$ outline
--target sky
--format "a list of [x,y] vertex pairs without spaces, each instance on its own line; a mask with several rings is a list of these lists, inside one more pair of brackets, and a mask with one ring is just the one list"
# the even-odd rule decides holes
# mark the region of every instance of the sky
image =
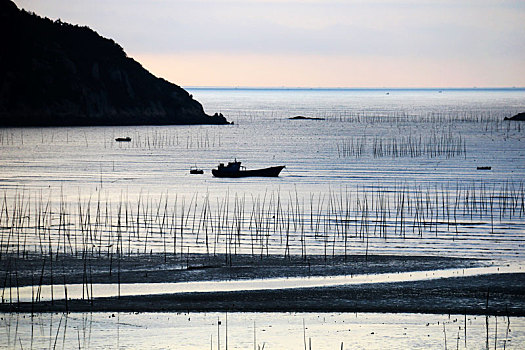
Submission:
[[14,0],[19,7],[46,17],[89,27],[120,44],[126,52],[154,74],[182,86],[275,87],[443,87],[525,87],[525,0],[247,0]]

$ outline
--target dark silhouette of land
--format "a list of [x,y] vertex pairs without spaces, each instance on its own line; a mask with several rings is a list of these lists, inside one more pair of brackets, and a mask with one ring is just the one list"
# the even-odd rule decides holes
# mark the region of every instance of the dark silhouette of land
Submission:
[[288,118],[291,120],[325,120],[324,118],[314,117],[297,116],[293,117]]
[[522,112],[517,114],[512,117],[506,117],[503,119],[507,120],[524,121],[525,121],[525,112]]
[[120,46],[112,40],[104,38],[89,28],[43,18],[19,9],[10,0],[0,0],[0,126],[67,126],[116,125],[222,124],[227,124],[226,119],[220,114],[210,116],[205,113],[201,104],[193,99],[189,93],[180,87],[150,73],[137,62],[128,56]]

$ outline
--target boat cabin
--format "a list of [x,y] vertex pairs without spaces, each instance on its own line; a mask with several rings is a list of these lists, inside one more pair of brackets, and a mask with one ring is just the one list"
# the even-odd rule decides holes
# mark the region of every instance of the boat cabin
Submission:
[[234,173],[235,172],[239,172],[241,168],[241,162],[235,161],[233,162],[228,162],[227,166],[224,165],[224,163],[220,163],[218,167],[218,170],[222,172],[230,172]]

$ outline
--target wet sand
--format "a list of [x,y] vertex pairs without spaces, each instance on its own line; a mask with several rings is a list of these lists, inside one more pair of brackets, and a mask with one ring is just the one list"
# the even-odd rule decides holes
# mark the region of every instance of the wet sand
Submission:
[[127,256],[123,256],[120,260],[103,254],[89,259],[72,256],[60,256],[52,261],[48,257],[32,256],[21,258],[11,255],[0,260],[0,288],[12,286],[24,286],[37,284],[51,285],[51,275],[55,284],[72,283],[110,283],[152,283],[228,280],[286,277],[300,277],[386,273],[474,267],[486,265],[488,261],[471,259],[430,256],[357,255],[337,256],[326,256],[312,255],[305,258],[298,256],[287,257],[272,255],[227,255],[221,254],[213,255],[199,254],[183,255],[146,254]]
[[[479,314],[525,316],[525,274],[498,274],[470,277],[460,277],[414,282],[369,284],[353,286],[259,291],[172,294],[113,298],[96,298],[92,301],[69,300],[67,307],[68,311],[143,312],[210,312],[214,311],[241,312],[390,312],[456,314]],[[66,303],[63,301],[45,302],[35,304],[27,303],[0,306],[0,311],[39,312],[66,311]]]
[[[52,302],[0,304],[0,311],[7,312],[97,311],[121,312],[205,312],[218,311],[241,312],[393,312],[491,314],[525,316],[525,273],[502,273],[489,275],[449,278],[410,282],[351,285],[331,287],[287,289],[256,291],[214,292],[153,295],[113,298],[95,298],[91,300],[61,300]],[[149,282],[149,283],[282,277],[321,276],[433,270],[437,269],[471,267],[485,265],[487,261],[435,257],[371,256],[338,256],[334,257],[312,256],[305,260],[300,257],[285,258],[273,256],[267,257],[239,256],[227,261],[225,256],[192,255],[183,259],[158,255],[148,255],[121,259],[119,273],[118,263],[101,257],[90,262],[91,272],[88,279],[96,283],[116,283],[119,277],[121,283]],[[65,275],[68,283],[82,283],[84,261],[70,257],[62,261],[54,261],[56,272],[54,279],[60,285]],[[18,286],[30,284],[32,271],[34,281],[38,266],[46,268],[42,260],[30,259],[24,263],[17,261]],[[1,271],[8,271],[5,259]],[[111,263],[111,275],[108,267]]]

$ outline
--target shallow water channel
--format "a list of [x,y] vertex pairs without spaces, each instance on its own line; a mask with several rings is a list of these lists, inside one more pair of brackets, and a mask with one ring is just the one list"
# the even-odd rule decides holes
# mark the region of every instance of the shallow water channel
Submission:
[[[89,286],[90,292],[95,297],[138,296],[143,295],[200,292],[218,292],[252,290],[265,290],[322,287],[376,283],[384,283],[405,282],[453,277],[463,277],[487,274],[502,273],[513,273],[525,271],[525,264],[521,262],[499,263],[481,267],[420,271],[375,274],[302,277],[215,281],[203,281],[168,283],[142,283],[116,284],[94,284]],[[3,300],[11,302],[30,302],[35,299],[38,286],[19,287],[7,288],[3,293]],[[66,284],[68,299],[79,299],[83,297],[85,285],[79,284]],[[64,285],[54,285],[53,290],[53,296],[54,300],[63,299],[66,293]],[[51,285],[43,285],[40,291],[40,301],[51,300]]]

